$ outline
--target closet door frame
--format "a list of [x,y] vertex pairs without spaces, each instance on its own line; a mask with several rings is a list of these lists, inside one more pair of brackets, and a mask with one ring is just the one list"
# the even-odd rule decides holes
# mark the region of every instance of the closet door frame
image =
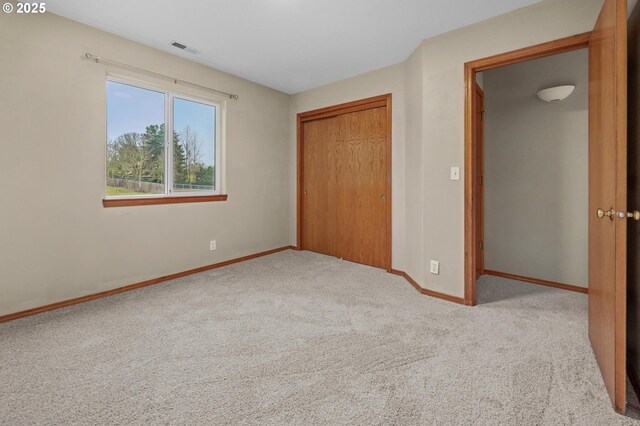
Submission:
[[335,116],[382,107],[386,107],[386,136],[385,140],[387,161],[386,168],[386,202],[385,207],[386,221],[385,225],[387,238],[386,237],[387,264],[385,268],[389,273],[392,269],[392,255],[391,251],[392,241],[392,229],[391,225],[392,209],[392,119],[392,94],[387,94],[318,109],[297,114],[297,235],[297,249],[301,250],[303,246],[303,206],[304,170],[304,138],[303,123]]

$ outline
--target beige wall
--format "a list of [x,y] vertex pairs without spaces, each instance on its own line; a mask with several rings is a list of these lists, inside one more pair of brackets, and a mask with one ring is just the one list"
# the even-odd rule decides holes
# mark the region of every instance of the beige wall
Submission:
[[[491,270],[554,281],[584,287],[588,287],[588,49],[571,52],[488,71],[484,74],[485,112],[485,267]],[[562,84],[576,84],[574,94],[562,102],[548,103],[540,101],[536,96],[538,90]]]
[[405,63],[405,106],[406,114],[405,123],[406,127],[405,154],[405,161],[403,175],[406,186],[405,191],[405,239],[401,244],[404,248],[404,258],[393,264],[396,269],[404,270],[413,278],[418,280],[422,277],[423,269],[422,261],[424,251],[423,228],[424,191],[422,178],[423,172],[422,156],[423,146],[422,142],[424,135],[422,121],[425,99],[423,95],[423,82],[424,62],[422,49],[416,49]]
[[[264,87],[48,13],[42,16],[0,15],[0,142],[2,149],[0,156],[0,199],[4,200],[0,209],[0,315],[100,291],[289,244],[290,201],[289,96]],[[85,51],[178,77],[185,80],[239,94],[240,100],[227,102],[225,179],[229,202],[103,209],[101,203],[104,193],[105,131],[105,67],[79,59]],[[217,239],[217,251],[208,251],[209,239]]]

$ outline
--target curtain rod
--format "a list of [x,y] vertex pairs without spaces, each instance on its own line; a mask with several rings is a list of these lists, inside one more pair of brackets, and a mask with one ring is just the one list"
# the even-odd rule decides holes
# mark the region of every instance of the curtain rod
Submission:
[[97,56],[90,53],[85,53],[84,58],[93,62],[116,67],[123,69],[146,74],[155,77],[171,81],[175,83],[199,89],[202,89],[226,96],[234,100],[238,100],[239,96],[222,91],[181,80],[173,77],[140,68]]

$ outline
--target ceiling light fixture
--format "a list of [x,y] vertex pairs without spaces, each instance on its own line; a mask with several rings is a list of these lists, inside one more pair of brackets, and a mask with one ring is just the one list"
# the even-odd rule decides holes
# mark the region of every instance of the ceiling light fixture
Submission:
[[565,99],[571,95],[574,91],[576,87],[575,85],[563,85],[561,86],[552,87],[545,89],[541,90],[537,93],[537,97],[541,100],[547,102],[556,102],[561,101]]

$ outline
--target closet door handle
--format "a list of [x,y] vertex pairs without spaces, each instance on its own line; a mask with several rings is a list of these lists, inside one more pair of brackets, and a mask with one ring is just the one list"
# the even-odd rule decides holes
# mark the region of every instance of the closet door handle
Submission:
[[385,199],[386,201],[386,193],[385,195],[384,193],[380,195],[380,199],[384,201]]

